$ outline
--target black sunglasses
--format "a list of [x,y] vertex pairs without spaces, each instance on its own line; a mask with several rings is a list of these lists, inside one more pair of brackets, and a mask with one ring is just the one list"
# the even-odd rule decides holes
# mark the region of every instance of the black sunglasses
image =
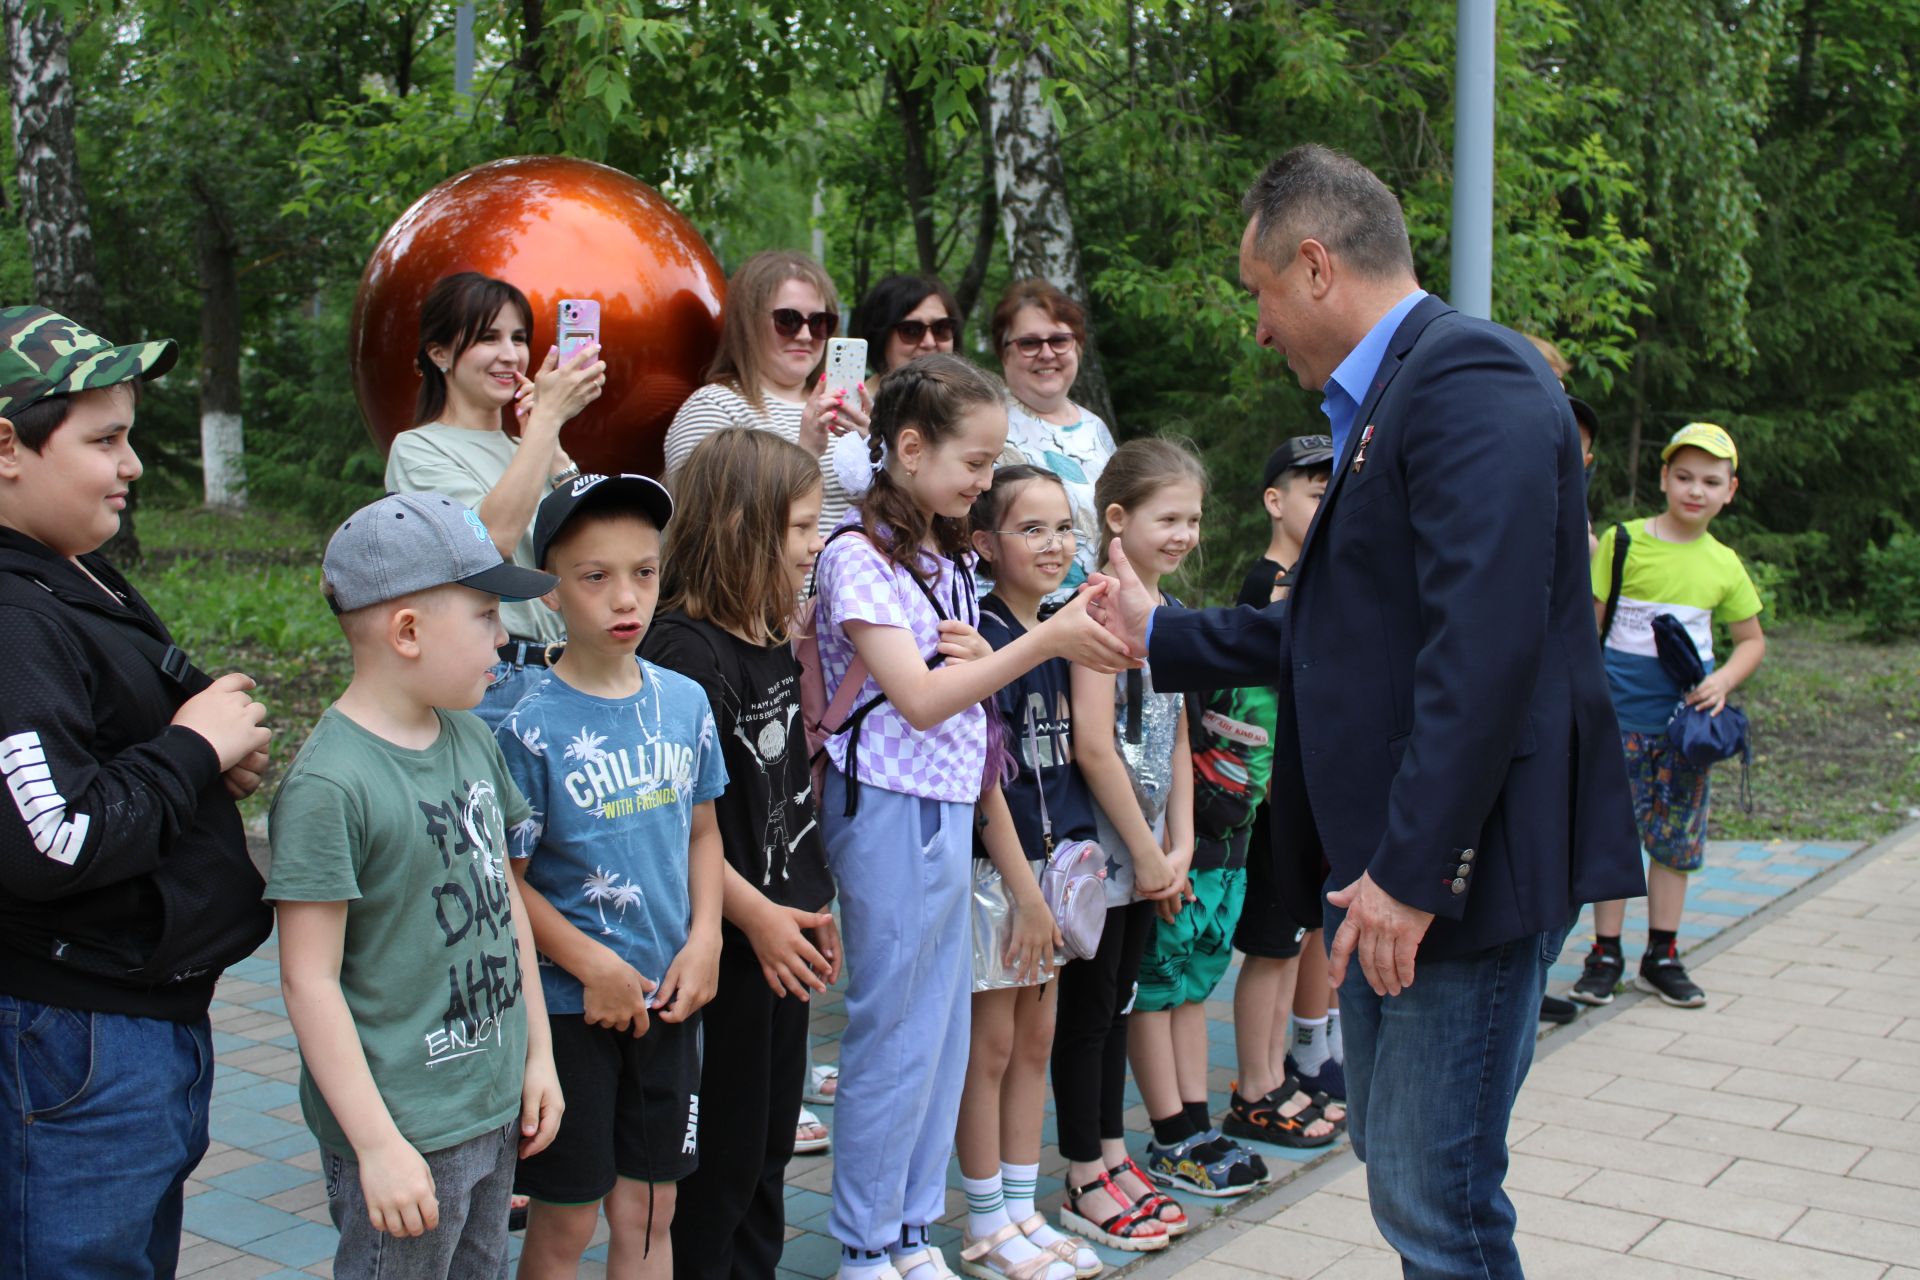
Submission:
[[797,335],[803,326],[814,340],[824,340],[836,332],[839,318],[835,312],[821,311],[803,315],[800,311],[790,308],[774,309],[771,314],[776,333],[783,339],[789,339]]
[[904,319],[894,324],[893,330],[902,340],[912,344],[918,344],[930,330],[936,341],[943,342],[953,340],[957,330],[956,322],[950,317],[943,317],[930,322],[914,319]]

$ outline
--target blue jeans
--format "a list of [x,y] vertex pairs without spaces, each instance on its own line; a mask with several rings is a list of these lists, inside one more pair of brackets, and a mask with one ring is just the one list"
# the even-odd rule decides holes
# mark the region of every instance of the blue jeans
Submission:
[[[1376,1225],[1400,1255],[1407,1280],[1520,1280],[1523,1272],[1513,1239],[1517,1215],[1502,1186],[1508,1163],[1506,1136],[1512,1105],[1532,1061],[1549,935],[1533,934],[1474,955],[1447,959],[1418,959],[1414,983],[1398,996],[1378,997],[1368,986],[1357,958],[1350,962],[1339,993],[1346,1059],[1350,1132],[1356,1153],[1367,1167],[1369,1196]],[[1333,940],[1346,913],[1328,904],[1324,937]]]
[[214,1062],[208,1020],[185,1024],[156,1019],[69,1010],[0,994],[0,1220],[0,1276],[126,1280],[174,1277],[180,1247],[184,1182],[206,1151]]

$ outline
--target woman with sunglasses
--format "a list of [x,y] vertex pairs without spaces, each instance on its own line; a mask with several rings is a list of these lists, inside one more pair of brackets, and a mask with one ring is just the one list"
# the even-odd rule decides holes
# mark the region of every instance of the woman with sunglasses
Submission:
[[[664,459],[670,475],[702,440],[716,431],[731,428],[770,430],[824,461],[832,438],[852,431],[865,436],[870,399],[862,388],[859,403],[827,396],[823,382],[809,393],[809,385],[822,366],[826,340],[838,331],[837,293],[825,270],[808,255],[788,251],[767,251],[749,257],[729,279],[718,347],[707,373],[707,383],[684,402],[667,431]],[[824,535],[839,525],[850,499],[830,465],[822,465],[824,490],[820,526]]]
[[928,276],[897,274],[885,277],[870,289],[855,311],[851,328],[854,335],[867,340],[869,369],[878,376],[923,354],[953,352],[958,334],[958,307],[951,293],[938,279]]
[[1009,433],[1000,464],[1030,464],[1054,472],[1066,486],[1078,535],[1075,561],[1057,598],[1071,594],[1095,568],[1102,543],[1102,525],[1094,500],[1094,485],[1117,446],[1107,425],[1096,414],[1069,400],[1086,338],[1086,313],[1083,307],[1051,283],[1035,277],[1012,284],[995,308],[991,322],[991,335],[1013,403],[1009,409]]

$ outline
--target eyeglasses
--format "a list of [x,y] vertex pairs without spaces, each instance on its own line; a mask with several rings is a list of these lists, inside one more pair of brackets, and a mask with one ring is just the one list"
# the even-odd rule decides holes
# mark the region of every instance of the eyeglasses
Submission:
[[839,317],[835,312],[821,311],[805,314],[793,308],[774,309],[771,314],[776,333],[783,339],[793,339],[804,326],[814,340],[823,340],[837,332]]
[[1020,355],[1028,359],[1036,358],[1044,345],[1056,355],[1063,355],[1073,348],[1077,340],[1072,332],[1059,332],[1044,337],[1031,335],[1008,340],[1005,345],[1016,348]]
[[1071,527],[1063,530],[1036,526],[1025,530],[991,530],[996,536],[1021,538],[1031,553],[1040,554],[1059,546],[1073,547],[1077,541],[1077,532]]
[[893,330],[904,342],[917,345],[929,331],[937,342],[947,342],[954,338],[957,328],[956,322],[950,317],[943,317],[930,322],[914,319],[904,319],[894,324]]

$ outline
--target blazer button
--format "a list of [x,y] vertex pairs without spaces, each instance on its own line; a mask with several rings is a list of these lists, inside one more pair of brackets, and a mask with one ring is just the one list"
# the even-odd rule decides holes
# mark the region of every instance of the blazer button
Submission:
[[1463,878],[1455,878],[1451,883],[1451,892],[1455,895],[1462,894],[1466,888],[1466,880]]
[[1472,869],[1469,863],[1461,862],[1456,870],[1456,876],[1464,878],[1470,874]]
[[1461,862],[1470,863],[1476,858],[1476,851],[1470,847],[1462,851],[1459,855]]

